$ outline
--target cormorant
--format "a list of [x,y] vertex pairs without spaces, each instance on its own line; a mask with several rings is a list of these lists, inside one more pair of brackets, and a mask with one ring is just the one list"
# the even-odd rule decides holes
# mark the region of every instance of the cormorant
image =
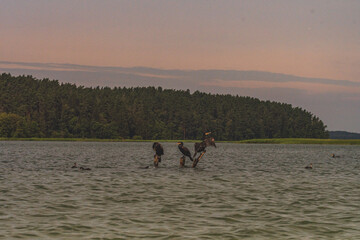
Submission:
[[206,137],[205,140],[204,140],[200,143],[195,143],[194,148],[195,146],[195,152],[193,156],[194,159],[196,155],[198,153],[206,152],[206,147],[210,146],[214,146],[216,149],[215,139],[212,137]]
[[211,132],[205,132],[203,135],[203,140],[204,140],[209,137],[209,134],[210,136]]
[[152,147],[155,152],[154,159],[154,165],[157,166],[159,161],[160,163],[161,161],[161,156],[164,155],[164,150],[161,144],[157,142],[154,142]]
[[185,156],[189,157],[191,161],[193,161],[193,157],[192,159],[191,154],[188,148],[183,146],[183,142],[178,142],[177,145],[178,143],[178,147],[181,152],[184,156],[185,158]]

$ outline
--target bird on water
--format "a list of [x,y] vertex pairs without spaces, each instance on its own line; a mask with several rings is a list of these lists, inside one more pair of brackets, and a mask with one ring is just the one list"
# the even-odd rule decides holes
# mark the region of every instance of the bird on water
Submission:
[[158,162],[161,162],[161,156],[164,155],[164,150],[161,144],[157,142],[154,142],[152,147],[155,152],[154,159],[154,164],[157,168],[158,164]]
[[313,167],[312,163],[311,163],[304,168],[306,169],[312,169]]
[[193,157],[192,159],[191,154],[188,148],[183,145],[183,142],[178,142],[177,145],[178,143],[178,147],[181,152],[184,156],[185,158],[185,156],[189,157],[191,161],[193,161]]
[[75,162],[73,166],[70,168],[79,168],[81,170],[91,170],[91,168],[83,167],[82,166],[78,167],[77,163]]
[[215,147],[216,149],[215,139],[212,137],[206,137],[203,141],[199,143],[195,143],[194,148],[195,146],[195,152],[193,156],[194,159],[196,155],[198,154],[196,153],[201,153],[206,152],[206,147],[211,146]]

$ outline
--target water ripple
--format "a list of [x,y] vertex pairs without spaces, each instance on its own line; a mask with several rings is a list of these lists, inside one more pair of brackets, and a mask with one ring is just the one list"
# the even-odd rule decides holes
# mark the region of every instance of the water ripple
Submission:
[[[360,178],[358,172],[360,168],[360,150],[358,146],[286,145],[252,145],[218,144],[218,148],[209,150],[196,168],[179,168],[180,154],[175,143],[164,143],[166,154],[159,168],[153,168],[151,143],[79,143],[57,142],[0,142],[0,239],[192,239],[360,239]],[[70,168],[74,162],[93,170],[83,171]],[[315,167],[309,171],[303,168],[311,161]],[[334,152],[342,158],[333,159],[329,156]]]

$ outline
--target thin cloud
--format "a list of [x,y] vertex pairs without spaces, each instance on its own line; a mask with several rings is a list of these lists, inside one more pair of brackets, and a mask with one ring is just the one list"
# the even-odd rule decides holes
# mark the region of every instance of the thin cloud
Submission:
[[[269,83],[303,83],[331,85],[346,87],[360,87],[360,82],[345,80],[338,80],[322,78],[311,78],[278,73],[258,71],[221,70],[178,70],[172,69],[168,70],[151,68],[139,67],[126,68],[122,67],[115,67],[89,66],[70,64],[38,63],[8,62],[4,61],[0,61],[0,69],[19,69],[17,70],[25,69],[39,70],[46,71],[76,71],[118,74],[119,77],[134,78],[138,77],[138,80],[151,80],[162,79],[192,81],[201,84],[215,85],[220,83],[228,85],[232,83],[235,87],[240,82],[246,83],[255,82],[261,82],[268,83],[267,86],[270,87]],[[294,87],[299,87],[299,85],[295,85]]]

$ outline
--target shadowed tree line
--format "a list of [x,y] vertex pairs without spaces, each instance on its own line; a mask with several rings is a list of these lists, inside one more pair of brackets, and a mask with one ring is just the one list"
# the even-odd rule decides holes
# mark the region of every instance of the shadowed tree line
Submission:
[[287,104],[260,100],[256,98],[203,93],[198,91],[191,94],[189,90],[173,90],[151,87],[122,88],[118,87],[113,88],[105,87],[88,88],[68,83],[60,83],[55,80],[44,79],[38,80],[31,76],[13,76],[3,73],[0,77],[0,137],[48,137],[83,138],[103,138],[114,139],[118,138],[133,139],[200,139],[205,131],[212,131],[216,140],[239,140],[257,138],[328,138],[326,127],[320,119],[303,109]]

